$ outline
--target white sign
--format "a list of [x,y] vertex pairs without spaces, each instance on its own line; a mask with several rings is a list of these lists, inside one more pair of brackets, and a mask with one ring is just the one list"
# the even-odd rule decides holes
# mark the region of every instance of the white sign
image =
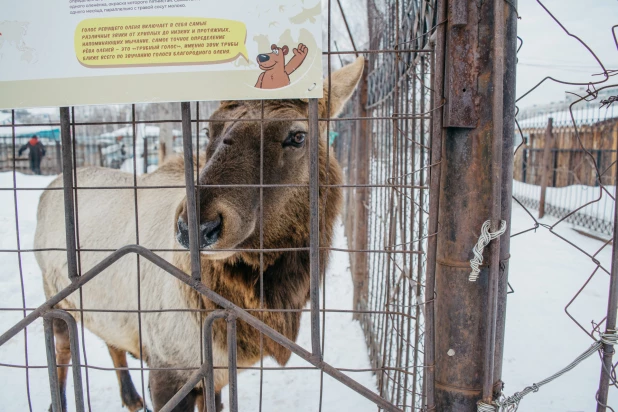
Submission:
[[0,0],[0,108],[10,108],[177,101],[291,98],[322,97],[321,31],[320,0],[293,1],[280,0]]

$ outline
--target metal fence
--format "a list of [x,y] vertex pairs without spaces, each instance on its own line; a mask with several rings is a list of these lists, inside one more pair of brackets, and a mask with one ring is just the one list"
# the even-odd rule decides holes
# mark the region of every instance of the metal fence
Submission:
[[[12,174],[12,187],[0,188],[13,194],[16,244],[0,251],[16,257],[22,303],[0,308],[1,313],[22,315],[20,320],[0,337],[1,348],[17,335],[24,336],[24,362],[0,363],[0,367],[24,371],[27,401],[32,411],[30,374],[45,369],[49,374],[52,411],[63,409],[62,390],[70,360],[55,357],[54,327],[64,321],[67,329],[65,345],[70,350],[77,411],[92,410],[91,392],[97,389],[93,371],[104,369],[125,378],[128,371],[141,373],[141,394],[146,395],[145,374],[183,373],[187,379],[177,383],[156,408],[162,411],[189,409],[187,399],[203,403],[209,412],[220,410],[221,392],[215,392],[217,372],[228,369],[229,410],[239,410],[237,371],[251,370],[259,372],[260,400],[256,409],[262,411],[264,373],[280,373],[293,368],[264,366],[267,345],[278,345],[310,364],[292,369],[320,373],[319,397],[314,408],[323,411],[324,375],[329,375],[386,411],[431,411],[455,408],[486,411],[517,407],[522,397],[502,397],[502,366],[510,242],[508,235],[491,240],[477,283],[469,282],[470,261],[484,221],[489,220],[493,233],[504,219],[510,231],[515,102],[514,89],[517,11],[510,0],[467,7],[465,1],[386,0],[368,3],[369,44],[361,50],[331,51],[331,16],[338,8],[327,2],[328,48],[323,52],[329,72],[335,60],[349,60],[358,53],[368,57],[360,85],[343,115],[335,118],[328,105],[314,99],[293,104],[302,109],[293,120],[307,123],[306,166],[298,175],[308,176],[307,181],[285,184],[271,183],[265,172],[267,128],[284,120],[268,112],[269,102],[237,102],[254,117],[233,119],[255,129],[255,147],[259,147],[257,182],[210,182],[204,170],[204,158],[193,154],[205,142],[201,130],[217,123],[199,103],[180,103],[179,110],[166,116],[141,118],[135,105],[130,106],[128,119],[105,123],[131,129],[129,185],[85,186],[79,179],[78,167],[89,163],[79,160],[77,129],[98,124],[75,116],[75,110],[60,108],[61,143],[62,183],[46,192],[62,193],[67,245],[45,249],[23,248],[18,199],[22,192],[45,188],[22,187],[17,184],[16,131],[23,126],[13,122],[0,126],[13,130],[7,157]],[[256,243],[236,245],[226,252],[253,256],[250,280],[257,297],[251,304],[239,301],[235,293],[215,285],[201,254],[203,189],[259,193]],[[564,309],[595,344],[604,361],[596,401],[604,412],[609,386],[617,386],[612,358],[618,297],[618,264],[601,263],[596,257],[611,241],[592,254],[556,230],[566,217],[551,225],[540,224],[529,211],[530,226],[510,236],[531,236],[535,230],[547,230],[588,257],[596,267]],[[102,369],[89,359],[82,318],[100,313],[134,313],[138,320],[138,368],[122,362]],[[79,204],[90,190],[112,196],[130,192],[133,210],[127,210],[135,240],[117,247],[91,248],[82,244],[88,233],[82,225],[86,212]],[[144,317],[168,315],[197,317],[193,346],[200,357],[191,364],[157,364],[141,355]],[[139,197],[154,190],[163,200],[174,190],[186,196],[188,251],[149,245],[142,229],[147,218]],[[325,327],[326,315],[343,312],[354,316],[362,326],[372,368],[352,369],[325,361],[329,343]],[[82,300],[73,308],[60,305],[69,295],[82,296],[95,279],[106,276],[119,261],[130,258],[137,291],[130,308],[94,308]],[[157,124],[181,128],[183,164],[170,184],[150,186],[139,171],[147,172],[158,143],[136,138],[139,126]],[[265,194],[273,190],[294,191],[308,207],[297,223],[308,230],[302,244],[272,244],[266,235]],[[269,256],[275,252],[302,262],[308,309],[267,306]],[[52,252],[64,255],[66,286],[44,303],[27,301],[22,263],[26,254]],[[200,304],[194,308],[147,306],[142,289],[145,270],[176,279],[176,286],[192,290]],[[324,275],[327,255],[335,250],[349,255],[355,295],[350,309],[338,310],[325,306],[325,295],[335,293]],[[606,318],[593,320],[591,327],[569,312],[592,278],[604,272],[611,275]],[[343,196],[343,221],[349,247],[337,249],[329,243],[328,194],[339,193]],[[305,313],[310,317],[310,350],[301,346],[268,316],[298,316]],[[29,363],[28,330],[43,318],[47,364]],[[615,161],[604,170],[594,167],[600,189],[614,200],[614,194],[604,185],[615,166]],[[242,365],[238,359],[246,344],[257,346],[258,364]],[[355,372],[375,372],[378,393],[355,380]],[[342,167],[344,181],[333,183],[337,171],[320,167],[334,156]],[[117,168],[105,159],[118,148],[94,152],[94,164]],[[345,8],[337,1],[354,49],[355,45]],[[186,260],[182,269],[172,263],[180,253]],[[333,95],[331,82],[324,93],[328,103]],[[333,138],[332,151],[318,142]],[[541,382],[521,391],[525,394],[539,389]],[[212,340],[226,347],[224,357]],[[581,98],[594,98],[599,87]],[[253,342],[242,340],[252,330]],[[478,84],[476,76],[492,81]],[[604,69],[606,83],[611,73]]]
[[[548,378],[531,385],[509,398],[503,397],[501,405],[518,405],[522,397],[537,391],[554,380],[564,380],[564,374],[576,367],[589,356],[600,359],[600,379],[592,381],[588,375],[585,379],[597,390],[585,393],[598,412],[614,411],[615,400],[610,401],[609,394],[615,395],[618,384],[616,380],[616,365],[612,360],[616,338],[616,317],[618,298],[618,265],[616,261],[618,234],[615,186],[618,179],[618,168],[616,160],[616,136],[618,112],[613,104],[617,99],[618,88],[612,78],[615,73],[580,36],[556,17],[554,11],[541,1],[537,0],[536,5],[539,12],[545,13],[562,32],[589,53],[596,67],[579,80],[557,78],[549,75],[517,98],[518,105],[528,95],[550,83],[563,85],[568,96],[564,102],[522,111],[517,119],[513,191],[514,204],[522,208],[530,222],[529,227],[519,227],[510,237],[522,236],[527,240],[533,233],[548,231],[550,241],[569,246],[563,250],[577,255],[593,267],[590,271],[582,266],[573,270],[580,272],[575,284],[575,293],[562,300],[547,306],[563,305],[564,315],[573,322],[567,332],[574,337],[577,331],[583,332],[592,345],[579,351],[573,348],[572,361]],[[605,235],[602,241],[591,246],[586,244],[586,238],[576,234],[567,223]],[[561,257],[552,255],[552,248],[548,244],[543,250],[549,263],[559,267]],[[604,32],[618,48],[617,25]],[[536,219],[538,208],[555,217],[542,222]],[[595,300],[593,305],[584,297],[594,289],[600,298]],[[526,41],[534,40],[522,38],[519,47],[526,47]],[[557,333],[557,329],[552,326],[547,333]],[[588,303],[587,311],[580,310]]]
[[335,151],[348,181],[359,186],[346,193],[344,216],[346,232],[355,249],[384,250],[384,254],[369,253],[353,255],[351,261],[355,282],[355,309],[362,311],[357,316],[363,328],[373,367],[381,371],[376,374],[380,394],[404,410],[419,410],[423,408],[424,346],[425,261],[428,211],[428,175],[432,105],[431,80],[432,50],[429,37],[436,22],[435,3],[428,1],[386,2],[385,8],[378,10],[375,4],[369,6],[369,35],[371,50],[393,50],[389,53],[371,54],[368,59],[366,84],[357,93],[351,109],[344,117],[370,117],[371,121],[347,121],[338,123],[336,129],[339,134],[335,142]]
[[[27,326],[44,317],[52,409],[59,412],[64,406],[63,393],[67,359],[57,361],[53,346],[59,347],[56,323],[65,321],[72,357],[76,410],[91,409],[90,394],[97,384],[90,376],[97,367],[88,356],[88,347],[75,320],[98,312],[83,301],[73,309],[61,303],[73,293],[82,294],[95,278],[108,275],[118,261],[134,254],[138,285],[145,267],[168,273],[206,298],[206,307],[197,311],[204,323],[202,338],[193,344],[202,348],[202,365],[156,365],[142,357],[143,319],[153,311],[182,314],[183,308],[151,309],[139,291],[135,297],[139,328],[139,368],[129,368],[121,363],[111,367],[122,377],[123,371],[136,370],[142,373],[141,390],[145,392],[144,372],[190,371],[190,377],[160,410],[171,410],[202,384],[207,411],[219,410],[220,394],[215,392],[214,379],[216,369],[229,366],[229,409],[238,410],[237,369],[260,369],[260,386],[264,371],[286,370],[264,366],[262,361],[251,367],[237,365],[236,351],[229,349],[227,363],[213,358],[213,322],[227,318],[227,348],[236,348],[237,328],[258,330],[260,355],[271,340],[310,363],[308,367],[335,378],[385,410],[416,410],[422,407],[423,363],[423,287],[425,222],[427,218],[426,173],[429,145],[431,49],[428,40],[436,22],[432,1],[388,1],[386,14],[371,10],[372,33],[386,33],[363,52],[369,59],[360,88],[343,120],[321,111],[317,100],[309,100],[304,116],[296,116],[308,123],[309,185],[292,185],[288,190],[304,190],[311,211],[306,223],[310,233],[306,245],[270,245],[262,234],[258,244],[240,252],[259,255],[255,287],[264,293],[268,253],[296,254],[307,264],[310,310],[233,304],[238,301],[213,286],[199,254],[199,195],[208,182],[194,178],[195,170],[203,168],[203,161],[193,155],[194,148],[202,146],[199,132],[212,123],[196,104],[182,103],[181,117],[140,119],[133,104],[128,120],[109,123],[132,130],[127,139],[81,149],[79,129],[101,123],[77,117],[73,108],[60,109],[61,143],[53,146],[60,148],[63,185],[56,188],[64,194],[66,247],[52,248],[54,252],[66,253],[68,285],[41,306],[6,307],[3,311],[22,310],[24,317],[0,337],[2,346],[19,333],[26,339],[25,364],[2,364],[6,368],[25,369],[28,398],[30,393],[29,373],[46,366],[28,363]],[[348,252],[354,265],[357,298],[349,311],[361,320],[372,359],[372,370],[379,378],[378,394],[353,380],[355,369],[340,369],[325,362],[322,353],[328,350],[323,317],[333,311],[323,306],[328,287],[323,265],[330,247],[324,240],[326,202],[320,192],[340,190],[347,196],[346,221],[361,217],[366,233],[351,238]],[[182,151],[184,158],[184,184],[172,184],[158,190],[186,190],[191,265],[182,271],[159,255],[180,252],[141,246],[139,232],[144,218],[139,192],[150,188],[137,176],[149,170],[151,155],[158,150],[157,142],[137,138],[140,126],[169,123],[182,129]],[[81,242],[89,235],[82,225],[86,211],[79,205],[89,191],[107,190],[108,196],[119,196],[122,189],[134,194],[135,243],[116,250],[84,247]],[[99,186],[89,187],[80,182],[79,167],[89,165],[120,168],[129,163],[134,183],[114,190]],[[300,346],[267,320],[270,313],[277,314],[280,310],[295,316],[309,310],[311,321],[311,351]],[[346,180],[341,184],[329,185],[329,174],[320,178],[320,162],[332,155],[317,144],[321,121],[329,131],[341,133],[335,144],[338,158],[344,164]],[[260,145],[264,151],[265,128],[274,121],[267,102],[247,103],[260,114],[246,122],[260,124]],[[15,175],[20,170],[16,156],[16,132],[22,125],[12,122],[1,127],[13,129],[13,136],[6,148],[8,166]],[[265,180],[262,151],[259,184],[240,185],[245,190],[259,190],[261,200],[266,192],[279,187]],[[355,168],[349,143],[362,143],[352,150],[366,159],[365,172],[359,171],[355,178],[349,171]],[[324,52],[330,69],[332,58],[353,58],[357,50],[331,52],[330,47]],[[17,254],[51,252],[51,248],[23,250],[18,246],[1,252]],[[255,226],[264,232],[263,214]],[[14,181],[15,200],[22,189]],[[359,193],[367,198],[358,208]],[[20,232],[16,204],[17,238]],[[318,408],[322,409],[322,386]],[[320,278],[324,292],[319,296]],[[324,91],[329,102],[330,88]]]

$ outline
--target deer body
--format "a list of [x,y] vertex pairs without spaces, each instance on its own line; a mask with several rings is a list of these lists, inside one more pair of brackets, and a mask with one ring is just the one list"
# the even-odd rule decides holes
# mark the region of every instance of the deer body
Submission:
[[[265,103],[264,117],[280,120],[239,122],[235,119],[261,119],[262,109],[259,102],[224,102],[212,117],[210,143],[198,164],[204,168],[198,173],[202,281],[217,293],[244,309],[262,308],[260,292],[260,252],[234,252],[229,249],[260,249],[260,226],[264,248],[307,248],[309,244],[309,214],[308,171],[307,123],[295,120],[307,116],[307,103],[300,101],[271,101]],[[141,359],[151,368],[149,382],[154,409],[159,410],[188,379],[203,361],[201,339],[203,321],[209,310],[217,309],[212,303],[172,276],[144,259],[129,255],[120,259],[83,287],[81,293],[75,292],[56,306],[63,309],[96,309],[101,311],[72,314],[88,328],[107,343],[116,367],[126,366],[125,351]],[[131,174],[104,168],[86,168],[77,171],[77,205],[79,244],[80,249],[117,249],[125,245],[138,243],[146,248],[160,250],[157,254],[190,274],[190,255],[188,249],[185,188],[147,189],[156,186],[184,186],[184,162],[179,158],[165,163],[155,172],[137,178],[137,191],[112,187],[132,187],[135,181]],[[309,299],[309,251],[263,252],[263,309],[302,309]],[[34,248],[65,248],[65,229],[62,190],[48,190],[41,196]],[[42,271],[45,294],[49,298],[71,284],[67,275],[66,251],[36,251],[37,260]],[[360,77],[364,63],[362,59],[333,75],[331,107],[336,114],[350,96]],[[322,211],[321,246],[329,246],[342,198],[340,188],[320,188]],[[260,333],[239,320],[237,327],[238,366],[251,366],[260,359]],[[253,312],[255,316],[290,339],[297,339],[300,322],[300,312]],[[320,182],[342,183],[341,172],[333,154],[327,155],[328,147],[324,125],[320,125]],[[226,322],[222,320],[213,324],[213,353],[215,366],[227,366]],[[118,371],[122,402],[133,412],[145,407],[126,371]],[[284,366],[292,353],[271,340],[263,338],[263,353]],[[63,364],[68,352],[68,340],[61,324],[54,323],[58,363]],[[85,273],[109,253],[82,250],[79,255],[81,271]],[[192,412],[195,402],[202,411],[201,390],[199,386],[175,410]],[[259,179],[259,161],[264,158],[263,183],[297,186],[264,188],[260,205]],[[228,382],[227,369],[215,369],[215,390],[217,394]],[[328,251],[320,250],[321,269],[327,264]],[[50,184],[50,188],[63,186],[60,177]],[[326,115],[326,100],[320,103],[321,117]],[[264,134],[263,153],[260,154],[260,129]],[[80,187],[105,186],[110,189],[78,189]],[[209,187],[236,184],[250,187]],[[67,368],[58,367],[62,378]]]

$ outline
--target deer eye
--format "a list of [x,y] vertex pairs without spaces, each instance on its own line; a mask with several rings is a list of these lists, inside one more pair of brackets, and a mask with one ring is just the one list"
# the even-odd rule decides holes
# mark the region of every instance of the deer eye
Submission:
[[287,147],[290,146],[298,148],[303,146],[305,143],[306,133],[304,132],[290,132],[290,133],[286,139],[283,143],[283,147]]

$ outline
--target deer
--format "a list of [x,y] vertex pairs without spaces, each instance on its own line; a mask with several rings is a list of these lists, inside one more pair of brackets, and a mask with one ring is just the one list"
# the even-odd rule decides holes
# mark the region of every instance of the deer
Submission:
[[[197,174],[197,204],[201,281],[216,293],[244,309],[261,309],[252,313],[265,324],[294,341],[298,336],[301,312],[308,302],[310,285],[309,250],[310,229],[309,184],[309,146],[308,101],[301,99],[258,101],[224,101],[209,119],[209,144],[193,161],[199,160]],[[56,305],[56,309],[72,311],[76,319],[107,344],[119,382],[121,403],[130,411],[148,410],[143,398],[136,389],[127,370],[127,353],[145,363],[150,369],[148,382],[153,410],[158,412],[186,382],[201,362],[200,338],[205,315],[218,307],[196,291],[147,260],[127,254]],[[89,270],[107,255],[99,250],[115,250],[125,245],[138,243],[156,253],[190,276],[189,225],[183,158],[175,158],[164,162],[154,173],[138,176],[112,169],[90,167],[77,169],[75,176],[79,261],[82,272]],[[35,236],[36,259],[41,271],[45,294],[48,299],[71,284],[67,274],[67,257],[65,239],[64,202],[60,175],[40,197]],[[325,122],[319,122],[319,179],[330,184],[319,189],[321,223],[319,260],[320,273],[324,272],[329,256],[328,250],[342,202],[342,172],[328,143]],[[364,58],[360,58],[335,72],[324,83],[325,95],[317,101],[319,118],[339,115],[359,82],[364,68]],[[237,364],[239,368],[253,366],[263,356],[270,356],[282,366],[290,359],[291,351],[266,337],[261,341],[260,332],[241,321],[237,323]],[[217,411],[222,410],[221,389],[228,384],[226,327],[224,319],[213,323],[212,347],[215,366],[214,377]],[[53,327],[62,407],[66,412],[66,378],[71,357],[67,325],[54,319]],[[203,387],[197,386],[175,407],[174,412],[205,411]],[[79,187],[106,187],[96,191]]]

